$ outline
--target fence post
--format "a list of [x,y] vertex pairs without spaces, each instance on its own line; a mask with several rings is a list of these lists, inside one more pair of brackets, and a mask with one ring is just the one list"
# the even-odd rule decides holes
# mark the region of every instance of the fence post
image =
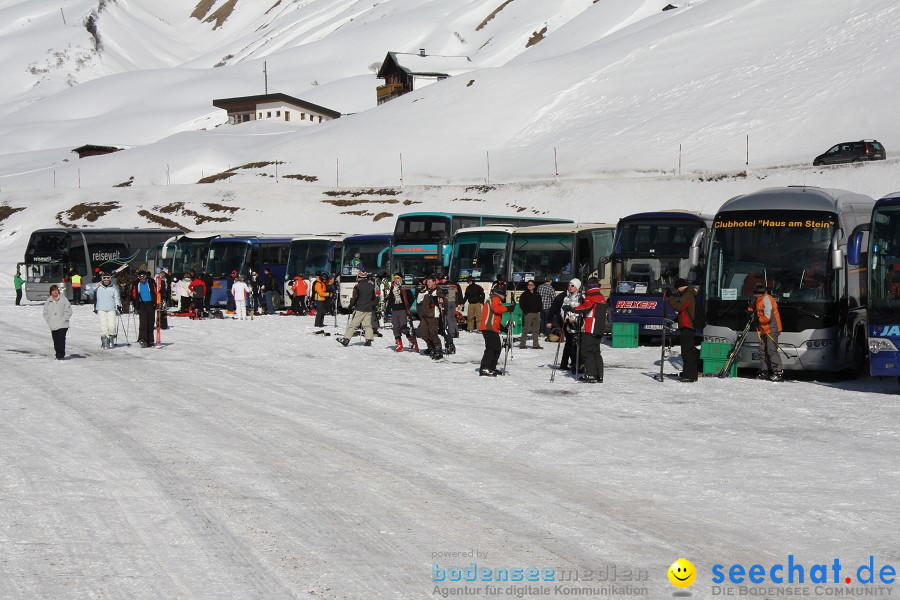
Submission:
[[404,180],[403,175],[403,164],[402,153],[399,154],[400,162],[400,186],[403,187]]
[[487,172],[486,185],[490,185],[490,162],[489,151],[486,151],[487,168]]
[[555,178],[557,185],[559,182],[559,177],[558,160],[557,149],[558,148],[554,147],[554,162],[555,174]]

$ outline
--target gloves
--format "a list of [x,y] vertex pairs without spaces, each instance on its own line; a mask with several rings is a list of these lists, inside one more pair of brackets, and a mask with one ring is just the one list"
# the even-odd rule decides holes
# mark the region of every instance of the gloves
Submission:
[[565,313],[571,312],[572,311],[572,307],[568,305],[566,305],[562,307],[562,311]]

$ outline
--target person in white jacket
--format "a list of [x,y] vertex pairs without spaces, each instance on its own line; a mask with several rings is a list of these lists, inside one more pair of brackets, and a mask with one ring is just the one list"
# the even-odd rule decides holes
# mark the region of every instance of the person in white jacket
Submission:
[[191,304],[192,294],[189,288],[191,281],[191,277],[186,273],[183,278],[177,282],[176,287],[180,302],[179,313],[188,313]]
[[233,296],[235,304],[237,317],[240,320],[245,320],[247,315],[246,309],[247,307],[247,300],[251,291],[249,287],[240,276],[236,276],[235,281],[231,289],[231,295]]
[[101,272],[101,285],[95,289],[94,298],[94,314],[98,313],[101,333],[101,348],[110,349],[114,347],[117,333],[117,315],[121,313],[122,304],[118,288],[111,283],[111,274]]
[[46,302],[43,309],[43,316],[50,329],[54,345],[56,360],[63,360],[65,356],[65,350],[66,336],[73,310],[70,303],[66,297],[60,294],[59,287],[55,284],[50,287],[50,297]]

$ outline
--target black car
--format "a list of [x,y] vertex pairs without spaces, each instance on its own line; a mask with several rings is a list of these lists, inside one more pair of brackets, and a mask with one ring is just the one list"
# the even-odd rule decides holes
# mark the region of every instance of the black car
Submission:
[[824,153],[816,157],[813,162],[814,166],[876,160],[884,160],[886,156],[885,150],[881,143],[875,140],[860,140],[860,141],[840,143],[834,146]]

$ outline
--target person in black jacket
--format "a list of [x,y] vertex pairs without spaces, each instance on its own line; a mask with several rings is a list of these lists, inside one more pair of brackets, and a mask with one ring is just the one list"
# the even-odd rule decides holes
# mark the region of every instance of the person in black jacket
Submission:
[[526,343],[529,332],[531,332],[533,340],[533,348],[538,349],[542,348],[539,343],[542,304],[541,299],[536,292],[536,285],[533,280],[527,282],[526,289],[521,295],[519,299],[519,303],[523,316],[522,331],[519,346],[522,349],[526,348]]
[[696,293],[693,287],[689,286],[685,279],[680,278],[675,281],[674,286],[678,293],[678,298],[673,297],[667,290],[665,294],[667,302],[677,311],[680,334],[681,353],[683,364],[683,369],[679,376],[679,382],[692,383],[698,381],[699,362],[700,354],[696,346],[696,328],[695,324],[696,306]]
[[413,302],[413,296],[411,290],[402,288],[402,276],[398,273],[393,276],[393,280],[387,292],[386,305],[388,310],[391,314],[391,324],[395,339],[395,352],[403,352],[402,336],[405,335],[411,347],[414,343],[410,328],[412,324],[408,318],[408,312]]
[[346,347],[359,326],[363,326],[365,338],[365,346],[371,346],[374,338],[374,331],[372,327],[372,313],[375,309],[376,297],[374,284],[369,280],[366,272],[359,270],[357,283],[354,287],[349,305],[352,315],[343,337],[336,340]]
[[138,338],[138,343],[144,348],[150,347],[154,340],[155,313],[158,305],[156,284],[153,278],[149,277],[149,273],[141,270],[138,274],[138,280],[132,284],[130,296],[136,308],[139,317]]
[[263,300],[264,314],[275,314],[274,299],[274,295],[277,290],[275,279],[269,268],[264,268],[263,274],[260,280],[260,290]]
[[470,332],[478,332],[482,314],[483,305],[485,302],[485,290],[469,276],[468,281],[468,285],[465,292],[464,301],[468,303],[467,316],[467,330]]

